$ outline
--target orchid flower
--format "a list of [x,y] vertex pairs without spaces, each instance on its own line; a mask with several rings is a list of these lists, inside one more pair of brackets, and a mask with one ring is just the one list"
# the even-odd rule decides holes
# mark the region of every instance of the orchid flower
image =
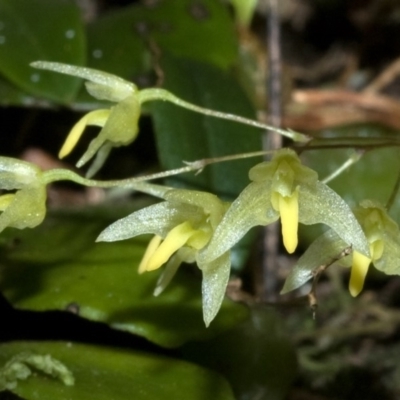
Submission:
[[400,261],[400,231],[396,222],[390,217],[385,209],[377,202],[367,200],[362,202],[359,207],[355,210],[355,214],[360,223],[363,228],[369,244],[370,254],[369,258],[355,250],[353,256],[351,274],[349,284],[349,290],[352,296],[357,296],[362,290],[367,272],[370,264],[373,263],[377,269],[387,274],[400,274],[399,259]]
[[231,248],[253,227],[258,225],[265,226],[281,219],[283,243],[289,253],[293,253],[297,246],[298,240],[298,223],[309,224],[324,223],[333,229],[345,242],[349,243],[362,254],[369,256],[368,244],[362,229],[348,206],[341,197],[326,185],[319,181],[316,172],[302,164],[295,152],[289,149],[282,149],[277,151],[271,161],[258,164],[250,170],[249,176],[252,181],[232,204],[219,224],[206,248],[201,253],[200,262],[211,262]]
[[[399,260],[400,256],[400,231],[396,222],[388,215],[386,210],[377,201],[365,200],[353,211],[364,231],[369,245],[369,255],[362,254],[356,249],[349,255],[335,263],[344,266],[351,267],[351,274],[349,284],[350,294],[355,297],[361,292],[371,262],[379,270],[389,275],[400,274]],[[328,230],[311,244],[287,277],[282,293],[286,293],[299,287],[313,277],[313,272],[319,265],[323,265],[329,262],[350,243],[343,240],[333,230]]]
[[42,176],[42,172],[39,168],[32,164],[24,161],[6,157],[0,157],[0,189],[7,192],[0,195],[0,233],[7,227],[12,227],[20,229],[28,228],[32,228],[38,225],[43,221],[46,211],[46,185],[43,181]]
[[57,72],[78,77],[86,80],[86,90],[96,99],[109,101],[117,104],[109,109],[102,109],[89,112],[74,125],[59,153],[60,158],[67,156],[73,149],[79,140],[86,126],[91,125],[98,126],[102,128],[99,134],[90,144],[87,150],[75,165],[80,168],[96,155],[96,158],[87,173],[88,177],[93,176],[103,165],[112,147],[116,147],[128,145],[137,138],[138,130],[138,122],[141,111],[141,105],[146,102],[155,100],[168,101],[187,109],[203,114],[234,121],[277,132],[298,141],[305,141],[309,139],[304,135],[291,131],[287,131],[275,128],[256,121],[231,114],[224,113],[200,107],[180,99],[168,91],[160,88],[152,88],[139,90],[135,84],[111,74],[93,69],[54,62],[39,61],[31,63],[33,67]]
[[229,249],[215,259],[209,262],[200,262],[198,256],[202,249],[206,246],[227,209],[228,204],[220,200],[214,195],[204,192],[180,189],[171,189],[165,193],[163,202],[148,207],[135,212],[128,216],[117,221],[105,229],[96,240],[109,242],[123,240],[144,234],[150,234],[155,235],[150,242],[139,266],[139,273],[156,270],[165,264],[164,270],[159,279],[154,294],[159,295],[171,280],[182,262],[191,263],[196,262],[202,273],[203,277],[202,288],[204,320],[207,327],[216,315],[222,303],[229,278],[231,261]]

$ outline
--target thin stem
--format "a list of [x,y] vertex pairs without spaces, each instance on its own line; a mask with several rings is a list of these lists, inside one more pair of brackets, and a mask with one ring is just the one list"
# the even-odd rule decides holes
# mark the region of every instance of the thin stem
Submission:
[[388,212],[390,211],[391,207],[392,207],[398,193],[398,191],[400,187],[400,170],[399,170],[395,184],[393,187],[391,194],[386,204],[386,208]]
[[[273,151],[260,151],[248,153],[238,154],[227,156],[204,159],[191,162],[185,162],[187,165],[183,167],[153,174],[119,180],[101,181],[85,178],[70,170],[64,169],[54,169],[43,172],[43,184],[48,184],[52,182],[66,180],[72,181],[85,186],[104,188],[120,187],[131,188],[151,194],[154,192],[159,193],[159,185],[154,185],[146,183],[148,181],[195,171],[199,173],[207,166],[216,163],[255,157],[263,155],[267,153],[273,153]],[[170,188],[165,189],[169,190]]]
[[354,151],[352,155],[339,167],[329,175],[325,178],[322,181],[322,183],[326,184],[336,178],[342,173],[346,170],[352,165],[359,161],[362,157],[362,153],[357,151]]
[[303,134],[289,130],[285,130],[250,119],[232,114],[226,113],[205,108],[198,106],[181,99],[164,89],[154,88],[149,89],[144,89],[139,92],[139,100],[141,104],[148,101],[160,100],[163,101],[168,101],[186,109],[206,115],[236,122],[267,130],[276,132],[297,142],[308,142],[310,138]]
[[[276,150],[282,147],[283,141],[282,135],[278,135],[281,126],[282,109],[281,105],[282,91],[281,80],[282,82],[280,35],[280,25],[278,5],[278,0],[269,0],[269,12],[267,22],[267,37],[269,69],[267,84],[269,103],[269,121],[274,128],[271,134],[264,133],[263,138],[263,150]],[[262,254],[262,263],[260,267],[261,271],[255,275],[260,281],[255,288],[261,297],[265,300],[275,300],[278,292],[277,271],[279,267],[278,259],[280,236],[278,222],[266,226],[263,231]]]

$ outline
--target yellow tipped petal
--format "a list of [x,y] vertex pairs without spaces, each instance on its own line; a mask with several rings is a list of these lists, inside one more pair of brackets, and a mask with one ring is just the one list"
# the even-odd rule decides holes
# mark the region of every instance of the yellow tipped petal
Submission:
[[157,269],[163,265],[171,256],[176,251],[180,248],[185,245],[189,238],[198,232],[192,228],[189,222],[184,222],[171,230],[168,234],[165,239],[150,258],[148,262],[146,267],[146,271],[151,271]]
[[364,283],[368,270],[368,268],[371,262],[371,259],[356,251],[353,251],[353,262],[351,270],[351,274],[350,278],[349,287],[350,294],[355,297],[360,293],[363,287]]
[[298,189],[290,196],[283,196],[279,195],[279,210],[281,218],[282,230],[283,242],[286,249],[289,253],[293,253],[297,247],[298,241],[298,221],[299,217],[298,194]]
[[162,240],[162,237],[155,235],[150,241],[141,261],[138,270],[139,274],[146,272],[149,259],[150,259],[159,246]]
[[0,211],[2,211],[6,210],[13,200],[15,196],[15,194],[5,194],[0,196]]
[[67,137],[62,147],[59,152],[59,158],[61,159],[68,155],[73,149],[76,145],[80,138],[84,130],[87,125],[93,125],[103,127],[108,119],[111,110],[105,109],[101,109],[90,112],[80,119],[73,127]]

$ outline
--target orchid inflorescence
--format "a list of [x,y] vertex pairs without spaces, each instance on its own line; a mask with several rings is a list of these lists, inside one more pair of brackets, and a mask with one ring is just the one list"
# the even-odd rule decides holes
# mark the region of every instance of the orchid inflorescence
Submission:
[[[342,266],[351,266],[350,293],[355,297],[361,290],[370,263],[387,274],[399,274],[397,262],[400,256],[400,230],[381,205],[372,201],[362,202],[354,213],[342,198],[318,179],[317,173],[303,164],[295,151],[285,148],[274,152],[272,159],[255,165],[249,172],[250,182],[232,203],[225,202],[213,194],[199,191],[173,188],[146,182],[151,179],[202,168],[195,163],[182,169],[128,180],[102,182],[83,177],[69,170],[61,169],[45,171],[30,163],[0,156],[0,188],[4,192],[0,197],[0,232],[7,227],[22,229],[35,227],[44,220],[46,209],[46,185],[59,180],[70,180],[86,186],[106,187],[127,187],[161,198],[161,202],[137,211],[111,224],[98,236],[97,241],[109,242],[123,240],[145,234],[153,236],[138,268],[141,274],[164,267],[153,294],[159,295],[169,283],[182,263],[196,263],[202,274],[203,313],[205,322],[208,326],[218,312],[224,297],[231,269],[231,250],[252,227],[268,225],[281,219],[283,245],[289,253],[294,253],[298,243],[298,223],[309,225],[321,223],[330,228],[308,248],[290,273],[284,285],[283,292],[296,289],[312,278],[314,269],[348,246],[352,246],[352,253],[337,262]],[[87,175],[92,176],[102,167],[111,149],[131,143],[137,136],[141,106],[144,102],[157,100],[168,101],[193,111],[271,130],[270,126],[240,117],[202,108],[180,99],[168,91],[156,88],[140,90],[132,83],[110,74],[92,69],[51,62],[38,61],[32,66],[84,78],[88,92],[96,98],[116,103],[112,108],[91,111],[79,120],[71,130],[60,152],[59,157],[65,157],[72,151],[87,125],[97,125],[102,129],[76,164],[79,168],[95,157]],[[291,131],[277,130],[295,141],[305,141],[305,136]]]

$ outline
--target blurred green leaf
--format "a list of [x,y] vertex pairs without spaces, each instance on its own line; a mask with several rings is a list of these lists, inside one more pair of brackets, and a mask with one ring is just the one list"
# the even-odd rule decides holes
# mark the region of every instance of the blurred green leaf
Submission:
[[297,363],[294,348],[286,334],[281,320],[274,310],[263,307],[252,307],[249,319],[236,327],[211,340],[200,343],[188,343],[183,349],[186,359],[220,372],[230,383],[238,400],[257,399],[284,400],[297,371]]
[[158,298],[152,295],[160,271],[139,275],[137,269],[147,244],[146,238],[142,238],[112,243],[94,243],[94,239],[101,230],[97,219],[74,218],[68,217],[69,222],[62,218],[50,218],[37,230],[14,231],[14,237],[9,234],[3,242],[2,262],[0,268],[0,289],[9,302],[19,309],[42,311],[49,310],[64,310],[72,303],[78,303],[81,317],[104,322],[116,328],[142,336],[164,347],[176,347],[187,341],[212,337],[242,321],[247,315],[247,308],[227,300],[223,303],[220,313],[208,329],[204,326],[201,302],[201,276],[195,267],[183,267],[167,289]]
[[60,102],[68,102],[75,96],[81,84],[79,80],[69,77],[62,77],[46,72],[35,70],[29,66],[30,61],[45,60],[81,65],[85,64],[85,36],[79,10],[75,2],[71,0],[0,0],[0,73],[20,88],[37,96],[42,96]]
[[[259,151],[261,147],[261,130],[237,123],[206,116],[192,112],[164,102],[155,102],[151,107],[156,135],[159,158],[164,169],[176,168],[182,165],[182,161],[192,161],[205,158],[236,154],[253,151]],[[165,74],[165,83],[164,87],[183,99],[204,107],[235,114],[254,119],[256,118],[254,109],[239,86],[230,74],[210,65],[185,59],[179,59],[172,57],[164,57],[162,67]],[[208,190],[229,199],[233,198],[249,183],[248,170],[260,160],[258,158],[222,163],[209,166],[200,175],[186,175],[174,179],[174,183],[179,179],[189,185],[198,189]]]
[[185,362],[140,352],[70,343],[58,342],[15,342],[0,345],[0,366],[7,362],[10,358],[22,352],[33,352],[39,354],[49,354],[64,364],[74,374],[75,382],[74,386],[67,386],[58,380],[41,373],[37,372],[24,380],[19,380],[16,388],[11,391],[26,400],[38,399],[43,400],[63,400],[67,399],[82,400],[92,399],[101,400],[132,400],[180,399],[201,400],[211,399],[220,400],[234,400],[229,384],[215,373]]
[[42,105],[43,103],[38,101],[38,99],[24,91],[19,88],[0,76],[0,105],[3,106],[17,105],[18,106],[22,105],[25,106]]
[[161,1],[152,6],[134,5],[113,11],[103,16],[88,26],[89,66],[116,74],[124,78],[131,79],[151,70],[152,64],[150,49],[158,49],[162,58],[164,50],[177,56],[182,56],[213,64],[222,68],[227,68],[233,64],[237,55],[237,42],[233,23],[226,6],[220,2],[213,0],[205,0],[193,2],[192,0],[181,0],[179,1]]

